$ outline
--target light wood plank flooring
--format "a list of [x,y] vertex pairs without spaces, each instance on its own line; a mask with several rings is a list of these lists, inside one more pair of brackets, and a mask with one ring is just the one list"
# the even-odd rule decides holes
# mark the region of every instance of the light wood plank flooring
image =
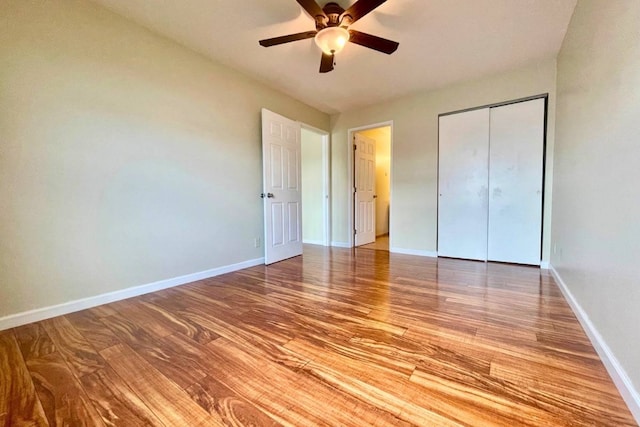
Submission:
[[373,243],[366,244],[358,247],[358,249],[365,249],[384,250],[389,251],[389,234],[384,234],[386,235],[377,236]]
[[218,425],[289,426],[410,426],[623,426],[636,425],[588,340],[549,274],[536,268],[398,255],[383,251],[335,249],[307,245],[305,255],[267,267],[262,266],[0,332],[0,426],[93,425],[214,426]]

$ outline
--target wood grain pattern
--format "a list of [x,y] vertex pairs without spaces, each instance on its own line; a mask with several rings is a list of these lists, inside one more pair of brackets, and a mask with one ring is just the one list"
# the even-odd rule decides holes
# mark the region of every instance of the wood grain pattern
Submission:
[[306,246],[304,255],[269,266],[259,266],[29,325],[0,333],[0,425],[119,425],[172,426],[176,425],[333,426],[637,426],[550,274],[532,267],[406,256],[367,249],[352,250]]
[[123,344],[118,344],[102,351],[102,355],[117,374],[122,378],[127,378],[127,384],[137,395],[143,397],[146,404],[165,425],[214,426],[223,426],[224,424],[221,419],[210,414],[198,405],[182,390],[160,372],[127,346]]
[[55,346],[40,323],[34,323],[15,328],[14,331],[15,335],[25,361],[35,358],[45,356],[55,351]]
[[279,426],[283,425],[271,418],[244,399],[237,396],[238,395],[221,382],[212,377],[207,377],[191,386],[187,390],[192,399],[211,414],[217,413],[226,425],[233,426]]
[[72,313],[65,317],[77,331],[81,333],[86,340],[98,351],[107,348],[120,342],[111,330],[110,330],[100,321],[100,317],[89,310],[83,310],[83,311]]
[[42,321],[41,323],[50,338],[67,363],[73,367],[74,371],[78,377],[95,372],[96,370],[104,367],[104,361],[94,348],[72,325],[66,317],[62,316]]
[[[353,414],[357,412],[359,425],[401,425],[402,421],[384,408],[367,403],[350,394],[336,388],[329,384],[297,371],[290,370],[284,365],[273,362],[244,351],[232,341],[223,338],[209,344],[204,352],[208,361],[226,361],[233,360],[239,364],[237,370],[229,373],[219,372],[216,376],[230,388],[240,395],[251,399],[254,404],[279,422],[286,425],[348,425],[354,422]],[[270,378],[278,378],[278,382],[269,381]],[[254,397],[258,389],[260,393],[258,397]],[[323,400],[317,397],[323,395]],[[214,366],[208,368],[213,371]]]
[[149,363],[162,371],[165,376],[171,379],[183,389],[208,375],[203,368],[191,357],[183,353],[176,351],[172,345],[165,345],[164,337],[154,337],[144,329],[136,324],[120,317],[109,317],[102,319],[104,323],[115,332],[121,341],[126,344]]
[[85,376],[81,380],[84,387],[105,425],[112,426],[118,425],[129,426],[154,426],[163,425],[151,410],[111,368],[107,367]]
[[67,366],[62,356],[57,351],[47,355],[30,359],[27,363],[27,367],[33,379],[37,394],[41,402],[50,425],[99,426],[104,425],[94,406],[89,400],[82,386]]
[[13,333],[9,331],[1,331],[0,336],[0,418],[3,426],[49,426],[41,403],[36,394],[32,379],[26,367],[21,353]]

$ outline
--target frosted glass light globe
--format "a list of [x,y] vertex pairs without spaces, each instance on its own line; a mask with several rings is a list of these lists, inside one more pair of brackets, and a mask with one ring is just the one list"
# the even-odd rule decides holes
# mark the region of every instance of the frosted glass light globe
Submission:
[[344,28],[340,27],[328,27],[319,31],[315,36],[315,41],[318,46],[324,53],[329,55],[337,53],[341,51],[349,40],[350,36],[348,31]]

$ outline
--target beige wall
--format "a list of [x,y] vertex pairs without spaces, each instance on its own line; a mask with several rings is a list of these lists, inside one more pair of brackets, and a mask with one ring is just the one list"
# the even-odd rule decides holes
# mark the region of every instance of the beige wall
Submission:
[[371,129],[358,132],[376,141],[376,236],[384,235],[389,233],[390,191],[391,143],[391,126]]
[[303,240],[306,243],[319,244],[324,244],[324,218],[323,211],[324,207],[323,170],[323,139],[322,135],[303,128],[301,142],[302,174],[302,212]]
[[332,241],[349,242],[349,170],[348,129],[393,120],[392,194],[390,234],[393,247],[421,252],[436,252],[437,214],[437,162],[438,114],[466,108],[501,102],[549,92],[549,118],[547,138],[547,184],[545,192],[543,259],[548,260],[550,228],[551,186],[553,171],[553,142],[554,136],[556,64],[554,58],[531,65],[525,68],[430,92],[419,93],[359,110],[332,116]]
[[599,1],[584,0],[578,3],[558,59],[558,88],[552,244],[551,262],[631,379],[637,392],[640,387],[640,189],[640,35],[640,2],[633,0]]
[[0,10],[0,317],[15,313],[262,257],[264,248],[254,248],[254,239],[263,235],[261,189],[260,107],[264,107],[328,131],[329,116],[212,62],[85,0],[2,0]]

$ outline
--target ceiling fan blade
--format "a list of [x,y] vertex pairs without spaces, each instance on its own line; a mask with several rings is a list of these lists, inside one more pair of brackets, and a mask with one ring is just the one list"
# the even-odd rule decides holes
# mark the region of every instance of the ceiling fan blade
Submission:
[[390,54],[396,51],[400,43],[354,30],[349,30],[350,36],[349,41],[356,44],[381,52],[388,54]]
[[319,73],[326,73],[332,71],[334,68],[334,55],[332,54],[327,54],[323,53],[322,56]]
[[260,40],[259,43],[261,46],[268,47],[272,46],[291,42],[310,38],[314,37],[318,31],[309,31],[277,37],[268,39]]
[[319,5],[313,0],[296,0],[301,7],[312,17],[315,19],[317,15],[318,16],[326,17],[325,13]]
[[386,0],[359,0],[350,7],[341,15],[341,19],[346,16],[350,16],[350,24],[355,22],[375,9],[382,4],[386,2]]

